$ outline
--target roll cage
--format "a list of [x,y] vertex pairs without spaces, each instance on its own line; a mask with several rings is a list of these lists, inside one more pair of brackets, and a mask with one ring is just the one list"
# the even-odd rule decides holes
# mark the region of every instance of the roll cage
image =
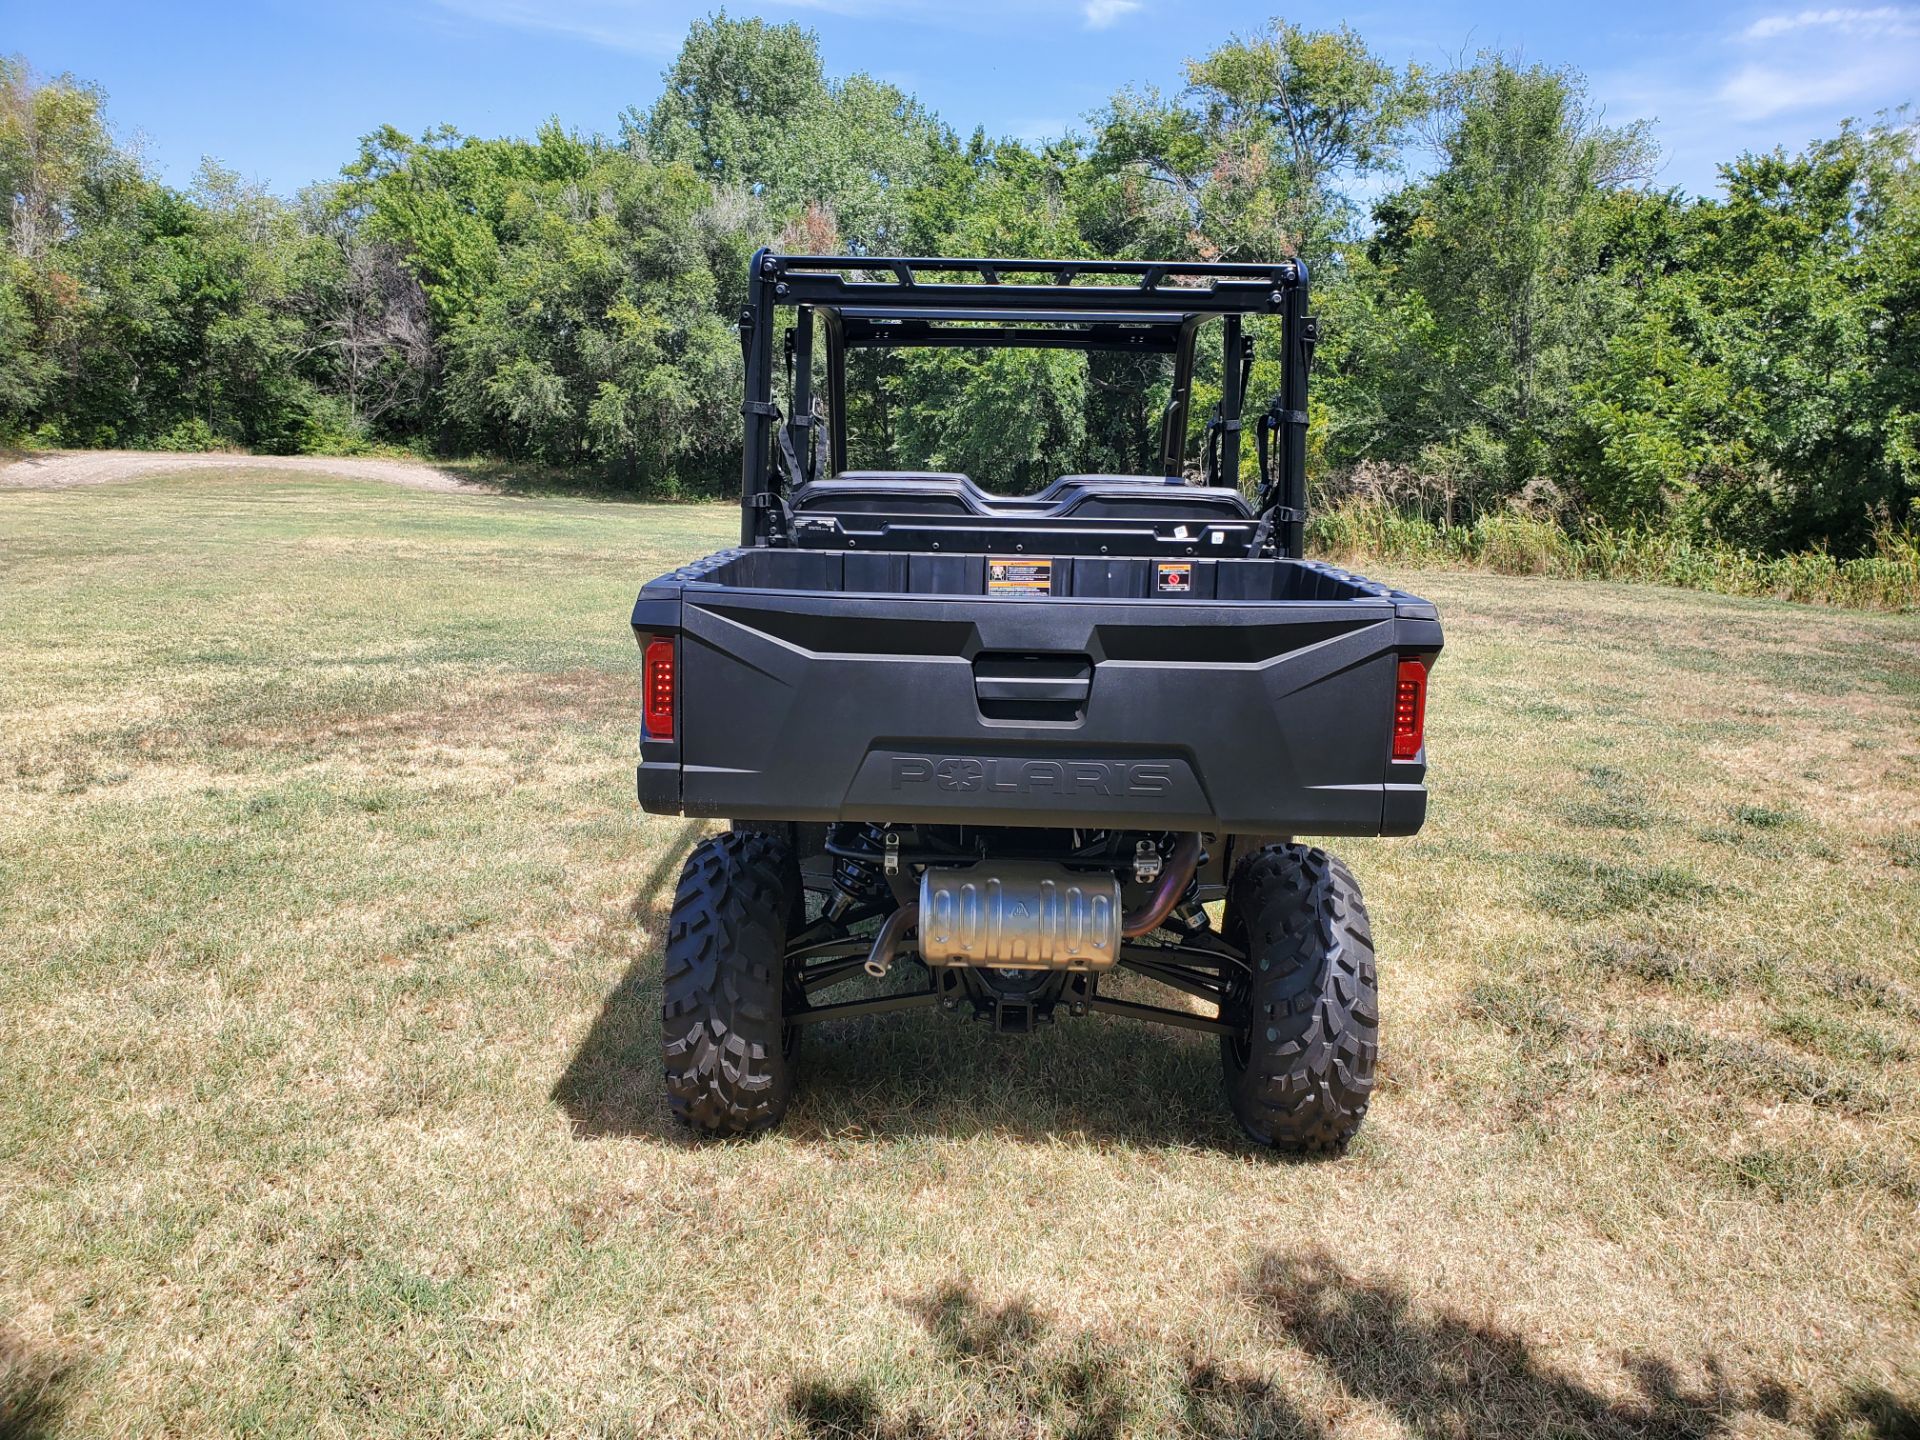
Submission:
[[[751,262],[749,299],[738,321],[745,362],[742,544],[752,546],[799,544],[787,497],[814,478],[819,462],[812,376],[817,322],[825,357],[827,463],[833,476],[847,469],[846,356],[853,348],[1009,347],[1168,355],[1173,358],[1172,393],[1160,427],[1161,476],[1182,473],[1198,330],[1209,318],[1222,317],[1222,398],[1207,424],[1201,459],[1203,481],[1237,488],[1244,400],[1254,347],[1241,322],[1248,315],[1278,315],[1282,323],[1281,390],[1255,421],[1259,476],[1253,522],[1244,526],[1245,554],[1303,555],[1307,379],[1315,338],[1305,263],[868,257],[785,255],[762,249]],[[777,311],[784,306],[795,311],[783,344],[790,381],[786,413],[775,403]]]

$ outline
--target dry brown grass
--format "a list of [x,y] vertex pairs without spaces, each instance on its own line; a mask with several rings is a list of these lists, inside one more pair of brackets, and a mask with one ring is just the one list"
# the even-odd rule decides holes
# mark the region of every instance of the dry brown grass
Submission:
[[1369,1129],[1342,1162],[1297,1165],[1249,1149],[1231,1129],[1207,1042],[1093,1019],[1014,1043],[924,1016],[852,1024],[808,1038],[804,1090],[783,1133],[753,1144],[694,1146],[667,1123],[655,1061],[661,909],[698,823],[640,817],[631,803],[632,653],[624,615],[638,581],[725,540],[730,512],[425,494],[245,471],[1,499],[0,747],[0,1434],[1748,1436],[1912,1434],[1920,1391],[1920,621],[1625,587],[1392,573],[1442,603],[1450,641],[1433,693],[1434,816],[1420,838],[1342,846],[1367,890],[1381,949],[1387,1062]]

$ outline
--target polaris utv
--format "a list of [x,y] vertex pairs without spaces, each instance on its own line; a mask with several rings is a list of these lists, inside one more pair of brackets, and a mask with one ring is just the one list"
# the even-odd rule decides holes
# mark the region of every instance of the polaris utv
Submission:
[[[689,856],[673,902],[664,957],[663,1055],[671,1109],[695,1130],[725,1136],[775,1126],[790,1103],[797,1035],[818,1023],[924,1007],[974,1017],[1007,1034],[1094,1013],[1217,1034],[1232,1111],[1255,1140],[1294,1150],[1339,1150],[1362,1123],[1374,1078],[1378,1027],[1374,951],[1359,888],[1343,863],[1299,835],[1412,835],[1425,818],[1424,692],[1442,632],[1429,602],[1303,557],[1306,385],[1315,336],[1304,265],[788,256],[755,255],[741,325],[746,384],[741,543],[645,585],[632,612],[645,688],[638,795],[647,812],[729,820]],[[1154,474],[1065,474],[1035,495],[1002,495],[968,474],[847,469],[847,355],[865,347],[1014,347],[1153,355],[1170,384]],[[1246,316],[1278,317],[1282,389],[1255,421],[1253,500],[1241,491],[1242,401],[1254,355]],[[1196,345],[1221,347],[1220,401],[1203,427],[1196,484],[1185,476]],[[1130,982],[1126,999],[1110,992],[1116,970],[1170,991]]]

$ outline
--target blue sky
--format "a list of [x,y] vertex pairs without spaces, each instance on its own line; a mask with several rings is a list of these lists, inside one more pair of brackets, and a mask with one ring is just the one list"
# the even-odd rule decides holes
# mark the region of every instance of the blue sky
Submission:
[[[649,103],[689,21],[714,7],[672,0],[342,0],[218,5],[0,0],[0,51],[23,53],[40,72],[68,71],[106,87],[115,124],[142,139],[152,163],[169,179],[184,184],[204,154],[286,193],[333,173],[354,154],[356,137],[384,121],[415,132],[444,121],[480,134],[526,134],[550,114],[583,131],[612,131],[621,108]],[[1436,65],[1486,47],[1584,70],[1609,119],[1654,118],[1666,161],[1658,181],[1702,192],[1713,187],[1715,162],[1747,148],[1796,147],[1850,115],[1866,117],[1920,93],[1920,5],[1695,5],[1637,0],[1601,5],[1396,0],[1352,9],[1298,4],[1283,13],[1308,27],[1352,23],[1386,59]],[[1274,14],[1268,6],[1152,0],[794,0],[732,9],[817,29],[830,73],[864,70],[910,89],[959,129],[1035,138],[1077,125],[1119,86],[1179,87],[1182,60]]]

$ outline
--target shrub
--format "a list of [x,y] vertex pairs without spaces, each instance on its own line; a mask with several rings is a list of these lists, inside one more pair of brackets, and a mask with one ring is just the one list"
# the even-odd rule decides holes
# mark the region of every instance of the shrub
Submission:
[[151,448],[164,451],[187,452],[211,451],[222,447],[222,441],[203,418],[195,417],[176,424],[153,440]]
[[1822,550],[1767,557],[1723,542],[1667,531],[1588,524],[1576,532],[1519,511],[1490,513],[1462,525],[1432,521],[1380,503],[1362,500],[1339,504],[1313,515],[1308,528],[1308,547],[1317,555],[1343,563],[1383,562],[1423,567],[1462,567],[1505,574],[1600,579],[1659,584],[1737,595],[1888,610],[1920,609],[1920,533],[1886,526],[1876,534],[1873,553],[1844,560]]

